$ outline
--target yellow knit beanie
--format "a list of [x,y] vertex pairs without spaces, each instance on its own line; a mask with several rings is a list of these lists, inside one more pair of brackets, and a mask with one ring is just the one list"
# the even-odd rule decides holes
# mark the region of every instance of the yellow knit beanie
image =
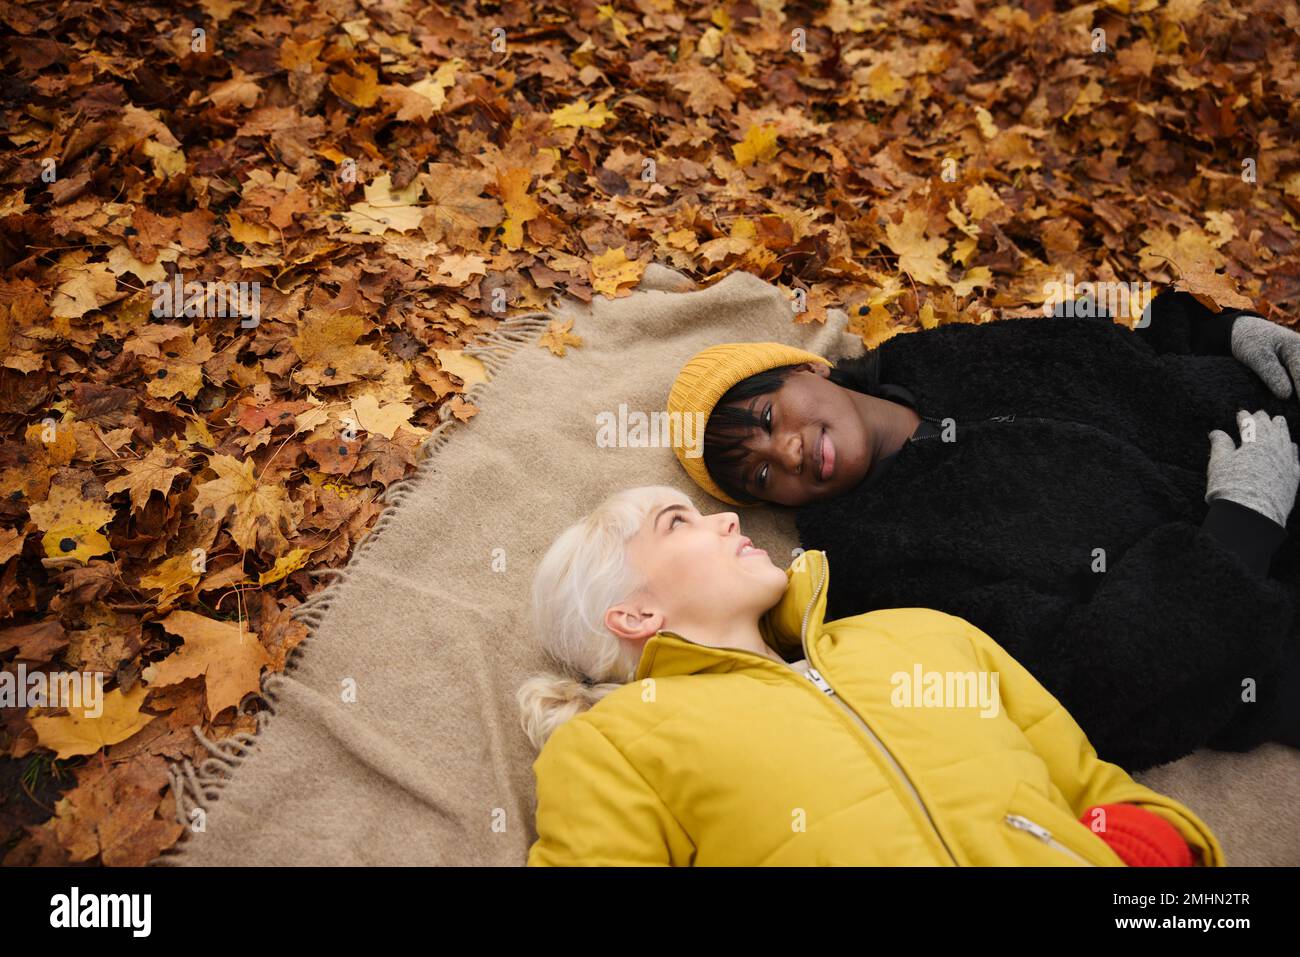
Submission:
[[[777,367],[815,361],[834,368],[834,363],[816,354],[776,342],[747,342],[715,345],[698,352],[682,368],[671,387],[667,404],[669,413],[692,414],[702,412],[706,423],[717,403],[731,387],[751,376]],[[724,493],[710,477],[702,456],[688,457],[682,444],[673,444],[673,450],[679,461],[694,482],[714,497],[733,505],[745,505]]]

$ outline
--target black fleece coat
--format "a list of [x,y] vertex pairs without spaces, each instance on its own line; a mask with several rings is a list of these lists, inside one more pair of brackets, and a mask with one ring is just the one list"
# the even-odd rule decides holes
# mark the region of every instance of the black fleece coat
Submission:
[[[832,568],[829,619],[886,607],[932,607],[967,619],[996,640],[1033,673],[1073,714],[1102,758],[1134,771],[1176,759],[1202,746],[1241,751],[1267,740],[1296,740],[1297,603],[1300,569],[1293,510],[1287,530],[1243,506],[1204,502],[1210,430],[1218,428],[1238,440],[1237,410],[1264,410],[1287,417],[1293,438],[1300,438],[1300,403],[1275,399],[1257,376],[1230,356],[1229,337],[1235,313],[1212,315],[1184,292],[1156,297],[1149,327],[1133,331],[1104,319],[1054,317],[952,325],[896,336],[867,356],[876,381],[902,386],[918,413],[936,425],[951,418],[950,436],[915,436],[848,494],[795,510],[801,545],[826,551]],[[1255,682],[1255,702],[1242,702],[1249,681]]]

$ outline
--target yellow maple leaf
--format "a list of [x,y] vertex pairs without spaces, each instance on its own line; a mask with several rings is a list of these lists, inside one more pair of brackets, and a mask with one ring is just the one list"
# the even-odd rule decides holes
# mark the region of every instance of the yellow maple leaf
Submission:
[[900,224],[889,223],[886,227],[887,245],[899,256],[899,268],[910,275],[916,282],[926,284],[947,284],[947,267],[939,257],[948,248],[948,242],[940,238],[927,239],[925,233],[927,218],[922,210],[913,209],[906,212]]
[[596,257],[591,263],[592,286],[594,290],[613,298],[617,297],[618,289],[623,286],[634,286],[640,281],[646,265],[636,260],[627,260],[625,247],[613,248]]
[[393,186],[390,174],[383,174],[375,178],[364,186],[364,194],[367,202],[376,206],[386,207],[393,206],[407,206],[419,203],[424,193],[423,183],[419,177],[414,177],[406,186],[399,189]]
[[37,421],[30,424],[25,431],[24,439],[32,447],[52,466],[64,466],[69,464],[77,451],[77,444],[72,421],[66,419],[59,421]]
[[435,349],[439,364],[442,370],[463,380],[465,390],[469,390],[474,385],[488,380],[486,369],[481,360],[475,357],[464,354],[461,350],[455,350]]
[[746,166],[761,162],[767,162],[775,157],[777,150],[778,128],[771,123],[761,125],[750,125],[743,140],[739,143],[732,146],[733,157],[738,165]]
[[1186,265],[1200,262],[1216,270],[1225,266],[1228,260],[1216,249],[1211,238],[1199,228],[1181,229],[1176,236],[1170,234],[1165,227],[1152,227],[1140,234],[1140,239],[1146,244],[1139,251],[1139,268],[1144,271],[1162,268],[1170,262]]
[[109,270],[116,276],[120,277],[129,272],[148,285],[154,282],[163,282],[168,281],[164,263],[177,261],[180,255],[179,249],[157,249],[153,263],[145,263],[136,257],[126,245],[119,245],[109,250],[106,257]]
[[161,589],[160,593],[152,599],[156,610],[165,611],[182,595],[188,593],[198,583],[200,575],[195,556],[189,553],[183,552],[161,562],[150,572],[141,576],[140,587],[148,590]]
[[848,331],[860,334],[867,349],[873,349],[897,334],[892,315],[881,305],[872,305],[866,315],[854,315],[850,317]]
[[993,189],[983,183],[976,183],[968,189],[965,196],[965,203],[972,221],[979,222],[1004,205],[1000,198]]
[[497,171],[496,189],[508,215],[502,225],[502,241],[510,250],[522,247],[523,237],[522,230],[523,224],[537,217],[543,210],[528,191],[532,172],[526,168],[512,167]]
[[907,81],[895,73],[890,67],[888,62],[882,60],[867,73],[867,83],[866,90],[870,99],[882,102],[888,105],[898,105],[904,99],[904,92],[908,86]]
[[407,186],[399,190],[393,188],[390,174],[384,174],[365,186],[365,201],[351,205],[348,212],[342,217],[352,231],[369,235],[382,235],[388,231],[405,232],[417,230],[427,210],[419,204],[424,187],[417,176]]
[[352,232],[369,235],[381,235],[390,231],[402,233],[417,230],[425,214],[424,207],[408,206],[395,206],[379,207],[365,202],[352,205],[342,216]]
[[970,236],[964,236],[953,244],[953,251],[951,257],[954,263],[965,266],[978,247],[978,241]]
[[227,215],[231,237],[241,244],[246,246],[256,244],[270,244],[278,242],[278,233],[263,225],[245,219],[236,212],[230,211]]
[[295,548],[286,555],[277,559],[273,567],[266,572],[260,573],[258,581],[260,585],[266,585],[280,580],[305,565],[311,554],[310,550],[302,548]]
[[1083,115],[1091,112],[1093,107],[1100,103],[1104,92],[1103,87],[1094,79],[1090,79],[1079,92],[1073,104],[1062,118],[1067,121],[1076,113]]
[[570,319],[563,322],[552,320],[548,329],[539,339],[539,346],[549,348],[554,355],[562,357],[566,354],[567,346],[581,347],[583,343],[582,338],[571,333],[574,320]]
[[624,45],[628,45],[627,37],[630,33],[630,28],[620,19],[612,4],[596,5],[596,10],[600,19],[609,21],[615,33],[617,39]]
[[208,449],[214,448],[216,443],[205,421],[194,414],[185,417],[185,441],[187,446],[198,445]]
[[742,216],[734,220],[729,235],[705,242],[697,252],[697,257],[703,261],[711,264],[732,256],[742,256],[751,252],[757,245],[758,237],[756,226],[752,219]]
[[698,37],[695,54],[702,60],[708,60],[716,58],[722,54],[726,35],[719,28],[709,27]]
[[278,53],[278,61],[281,66],[290,71],[301,69],[305,72],[317,72],[321,64],[318,57],[328,37],[323,35],[316,38],[299,42],[287,37],[281,38]]
[[85,563],[92,557],[110,551],[110,543],[98,530],[113,519],[113,509],[104,503],[85,500],[79,490],[69,486],[52,485],[46,501],[30,506],[29,513],[33,522],[46,533],[42,540],[46,556],[52,558],[70,558]]
[[600,129],[615,116],[602,102],[590,106],[585,99],[580,99],[575,102],[553,110],[549,116],[554,127],[584,127]]
[[989,268],[984,266],[970,268],[958,282],[944,281],[951,286],[955,295],[961,297],[968,296],[977,286],[986,288],[992,285],[992,274]]
[[[1214,248],[1218,249],[1238,235],[1238,231],[1230,213],[1226,211],[1210,211],[1206,217],[1206,225],[1207,235],[1212,233],[1213,237],[1209,241]],[[1300,181],[1300,173],[1296,173],[1296,178]]]
[[669,246],[689,252],[695,250],[699,244],[694,230],[681,228],[672,231],[665,236],[665,241]]
[[182,148],[168,146],[151,139],[145,141],[143,145],[143,152],[150,158],[154,174],[157,178],[165,180],[184,172],[187,166],[187,161]]
[[458,71],[465,63],[456,57],[440,65],[434,73],[411,85],[407,89],[429,100],[435,111],[442,109],[446,102],[446,90],[454,85]]
[[375,69],[367,64],[358,64],[359,77],[348,74],[335,74],[330,76],[330,87],[339,97],[354,105],[365,108],[372,106],[377,102],[379,95],[378,77]]
[[[124,694],[120,688],[104,694],[99,709],[86,708],[84,698],[82,707],[68,707],[69,714],[65,716],[40,716],[29,714],[28,719],[41,745],[55,751],[58,759],[96,753],[107,746],[126,740],[152,721],[154,716],[140,712],[148,689],[137,683],[130,692]],[[99,710],[98,716],[89,716],[88,711]]]
[[1288,175],[1281,179],[1282,188],[1284,193],[1290,196],[1300,198],[1300,171],[1296,171]]
[[409,422],[415,411],[413,406],[402,403],[391,403],[381,406],[375,394],[368,393],[352,398],[351,408],[359,427],[367,432],[383,435],[391,440],[399,427],[418,435],[425,435],[428,431]]

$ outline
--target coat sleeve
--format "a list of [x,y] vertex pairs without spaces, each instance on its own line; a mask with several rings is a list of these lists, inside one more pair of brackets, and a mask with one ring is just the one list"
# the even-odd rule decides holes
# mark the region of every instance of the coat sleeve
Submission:
[[1197,815],[1181,803],[1134,781],[1121,767],[1100,759],[1080,726],[1062,704],[1035,679],[1033,675],[984,632],[963,620],[962,623],[981,669],[998,675],[998,690],[1005,713],[1018,726],[1047,765],[1052,782],[1068,803],[1076,819],[1092,806],[1110,803],[1132,803],[1162,817],[1178,829],[1199,863],[1206,866],[1224,866],[1224,854],[1216,837]]
[[644,777],[593,723],[577,717],[556,728],[534,764],[537,785],[536,840],[528,853],[527,866],[666,866],[690,863],[691,841]]
[[[1268,680],[1280,670],[1294,615],[1291,597],[1281,583],[1261,575],[1209,533],[1189,523],[1170,523],[1154,529],[1128,549],[1105,573],[1089,600],[1071,605],[1058,634],[1048,636],[1041,653],[1068,662],[1068,671],[1060,677],[1060,696],[1074,708],[1080,723],[1100,740],[1099,750],[1108,757],[1129,755],[1125,765],[1135,769],[1181,757],[1215,737],[1230,721],[1257,724],[1276,707],[1276,693]],[[1254,680],[1261,700],[1243,704],[1243,681]]]
[[[1224,309],[1217,313],[1213,312],[1189,293],[1181,290],[1165,290],[1151,300],[1143,321],[1134,326],[1132,331],[1157,353],[1231,356],[1231,333],[1236,317],[1250,310]],[[1101,322],[1115,322],[1102,305],[1091,318]],[[1060,318],[1071,314],[1066,303],[1056,305],[1053,318]]]
[[1231,356],[1231,331],[1236,318],[1243,310],[1227,309],[1214,313],[1186,291],[1165,290],[1151,301],[1147,324],[1135,326],[1133,331],[1144,340],[1158,353]]

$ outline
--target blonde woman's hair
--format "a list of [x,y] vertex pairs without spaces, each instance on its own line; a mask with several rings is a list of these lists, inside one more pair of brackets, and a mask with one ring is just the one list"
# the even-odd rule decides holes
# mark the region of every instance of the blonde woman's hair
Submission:
[[691,498],[673,487],[660,485],[632,487],[607,496],[590,514],[561,532],[536,568],[532,584],[531,605],[534,632],[553,670],[527,679],[517,693],[523,729],[539,751],[555,728],[634,679],[641,649],[624,642],[606,628],[603,618],[610,607],[630,597],[647,582],[629,561],[627,543],[658,509],[671,503],[692,506]]

